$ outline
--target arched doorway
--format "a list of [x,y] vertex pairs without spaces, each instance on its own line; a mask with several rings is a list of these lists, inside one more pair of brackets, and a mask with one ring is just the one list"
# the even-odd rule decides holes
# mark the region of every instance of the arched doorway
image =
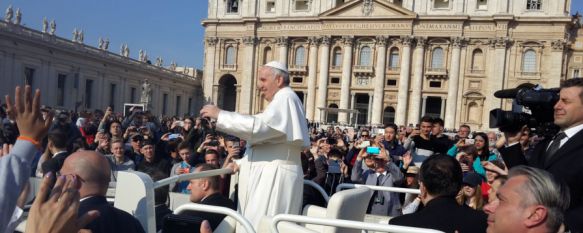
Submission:
[[394,123],[395,115],[395,110],[393,107],[389,106],[385,108],[383,114],[383,124],[386,125],[390,123]]
[[225,110],[230,111],[236,111],[237,91],[236,85],[237,83],[235,77],[230,74],[225,74],[227,75],[222,76],[219,82],[218,98],[217,103],[219,107]]
[[[337,122],[338,118],[338,113],[336,112],[328,112],[326,122]],[[338,108],[338,105],[336,104],[331,104],[327,107],[330,108]]]

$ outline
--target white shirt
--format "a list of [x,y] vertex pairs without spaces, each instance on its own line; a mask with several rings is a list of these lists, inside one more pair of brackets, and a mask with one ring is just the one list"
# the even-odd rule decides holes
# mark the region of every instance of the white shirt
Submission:
[[[567,141],[580,131],[583,130],[583,124],[579,124],[579,125],[572,127],[569,128],[562,132],[564,132],[566,136],[566,137],[561,140],[559,148],[563,146]],[[552,143],[549,143],[549,147],[550,145]],[[547,148],[548,150],[548,147]]]

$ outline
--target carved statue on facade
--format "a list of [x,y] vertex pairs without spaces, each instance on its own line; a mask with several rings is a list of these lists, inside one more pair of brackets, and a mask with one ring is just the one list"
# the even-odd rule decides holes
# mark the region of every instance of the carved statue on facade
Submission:
[[109,44],[109,40],[107,37],[104,42],[103,48],[104,50],[108,50]]
[[103,49],[104,43],[104,41],[100,36],[98,42],[98,47],[99,49]]
[[22,17],[22,14],[19,8],[16,11],[16,16],[14,22],[14,24],[19,25],[20,25]]
[[139,53],[138,60],[142,62],[144,61],[144,52],[141,48],[139,51]]
[[148,110],[149,108],[151,103],[152,97],[152,90],[151,85],[148,81],[148,79],[145,79],[142,85],[142,91],[140,99],[140,103],[144,104],[144,107],[145,105]]
[[74,29],[72,33],[72,40],[73,42],[77,42],[78,37],[79,33],[77,29],[78,28],[74,28]]
[[157,57],[156,62],[156,66],[161,67],[163,65],[163,61],[161,57]]
[[79,32],[77,41],[80,43],[83,43],[84,39],[84,34],[83,30],[80,30]]
[[7,9],[6,8],[5,19],[4,17],[5,22],[10,23],[12,20],[13,16],[13,12],[12,5],[9,5]]
[[125,44],[125,47],[123,52],[123,56],[128,57],[129,57],[130,53],[130,52],[129,48],[127,44]]
[[172,61],[170,65],[170,70],[175,71],[177,66],[176,62],[174,61]]
[[56,23],[54,19],[53,19],[50,24],[50,30],[49,34],[52,35],[54,35],[56,31]]
[[46,17],[43,18],[42,27],[42,31],[43,33],[47,33],[48,31],[48,22],[46,18]]

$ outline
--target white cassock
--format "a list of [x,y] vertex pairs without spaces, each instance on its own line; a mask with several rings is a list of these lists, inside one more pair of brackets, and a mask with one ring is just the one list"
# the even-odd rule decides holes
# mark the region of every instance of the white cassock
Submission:
[[[277,92],[263,113],[251,116],[225,111],[219,113],[216,126],[217,130],[238,137],[247,141],[247,147],[245,155],[240,162],[238,199],[239,203],[238,209],[250,222],[257,230],[262,216],[272,216],[283,213],[292,214],[299,214],[301,210],[303,191],[303,171],[301,165],[301,152],[304,147],[309,147],[310,143],[305,115],[302,104],[294,91],[288,87],[284,87]],[[237,232],[244,232],[241,226],[237,226]]]

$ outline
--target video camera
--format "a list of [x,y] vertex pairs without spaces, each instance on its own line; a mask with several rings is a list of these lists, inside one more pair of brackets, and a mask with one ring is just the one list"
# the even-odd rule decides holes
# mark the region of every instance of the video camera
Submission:
[[[539,85],[526,84],[512,89],[498,90],[493,95],[498,98],[507,98],[514,99],[514,105],[522,106],[522,108],[511,111],[505,111],[498,108],[490,111],[490,128],[498,128],[503,132],[518,132],[525,124],[529,128],[534,129],[533,133],[543,136],[547,136],[556,134],[560,128],[554,124],[554,106],[559,99],[559,88],[544,89]],[[530,110],[530,114],[523,112],[523,108]]]

